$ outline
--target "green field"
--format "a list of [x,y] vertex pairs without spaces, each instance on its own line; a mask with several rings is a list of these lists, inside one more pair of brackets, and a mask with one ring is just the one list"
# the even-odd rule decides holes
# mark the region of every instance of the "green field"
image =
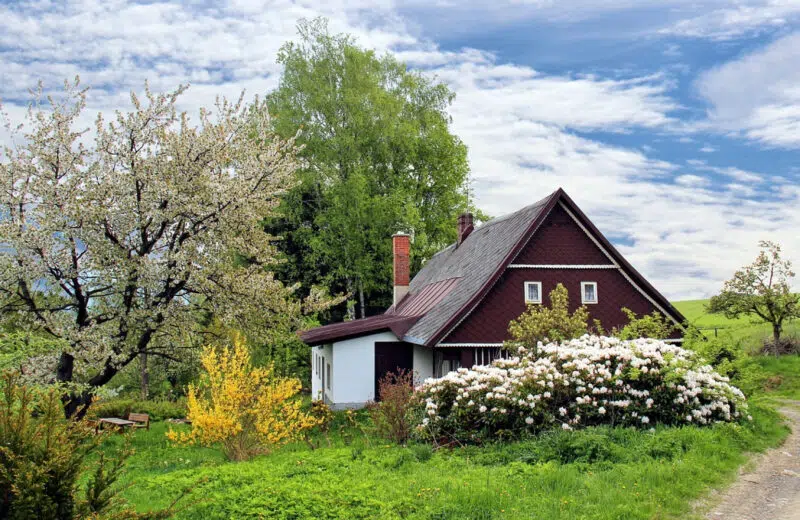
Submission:
[[[360,414],[360,428],[348,426],[339,414],[328,438],[317,436],[317,450],[301,442],[243,463],[227,462],[218,448],[175,447],[165,439],[166,423],[155,423],[151,432],[137,431],[131,439],[135,450],[122,481],[123,497],[140,512],[167,507],[185,489],[191,490],[179,504],[176,518],[195,519],[234,518],[320,519],[623,519],[692,518],[691,504],[711,488],[730,482],[749,453],[778,445],[788,431],[764,397],[800,398],[800,355],[781,358],[757,357],[750,362],[761,373],[756,397],[750,401],[754,421],[745,425],[721,424],[710,427],[657,428],[655,432],[618,428],[594,428],[573,432],[553,432],[519,442],[433,451],[428,445],[397,446],[371,436],[367,416]],[[704,313],[702,301],[677,302],[676,306],[700,327],[713,327],[748,346],[758,344],[768,328]],[[114,450],[123,444],[122,435],[109,438],[104,449]]]
[[[730,333],[736,340],[741,340],[746,347],[756,349],[764,340],[772,338],[772,330],[770,324],[760,323],[755,323],[749,318],[743,317],[733,320],[719,314],[711,314],[706,311],[707,300],[687,300],[672,303],[688,320],[691,324],[699,328],[707,335],[723,333]],[[791,337],[800,337],[800,321],[796,320],[785,326],[784,334]]]

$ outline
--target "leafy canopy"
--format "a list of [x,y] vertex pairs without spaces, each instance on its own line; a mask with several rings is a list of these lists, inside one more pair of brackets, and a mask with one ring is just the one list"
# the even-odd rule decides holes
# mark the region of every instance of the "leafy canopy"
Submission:
[[618,330],[613,330],[611,335],[624,340],[629,340],[641,338],[664,339],[668,339],[676,329],[675,325],[668,321],[666,317],[658,311],[654,311],[650,314],[640,316],[624,306],[621,311],[626,315],[628,322],[625,326]]
[[709,312],[724,314],[728,318],[733,319],[742,316],[750,316],[757,322],[765,322],[771,324],[773,329],[773,341],[777,344],[780,340],[785,322],[800,317],[800,295],[791,291],[791,281],[795,275],[790,261],[782,258],[780,245],[772,242],[760,241],[761,251],[754,262],[736,271],[733,277],[725,283],[721,293],[711,298],[708,307]]
[[535,352],[537,351],[539,342],[556,342],[580,337],[588,332],[588,310],[583,305],[570,314],[568,290],[560,283],[549,293],[550,307],[534,304],[529,304],[525,312],[509,324],[509,333],[513,339],[509,342],[511,349],[515,351],[517,347],[522,346]]
[[270,220],[268,227],[286,238],[279,246],[290,260],[280,267],[284,280],[304,280],[307,287],[321,281],[334,293],[345,291],[358,297],[362,315],[366,304],[384,305],[391,292],[391,234],[400,230],[414,234],[412,262],[415,266],[456,238],[456,216],[468,207],[468,174],[467,151],[461,140],[450,132],[450,119],[447,110],[454,96],[447,86],[409,69],[390,55],[377,56],[374,51],[360,48],[349,35],[329,34],[325,20],[300,21],[298,41],[283,44],[277,60],[285,68],[278,88],[267,96],[275,133],[286,138],[297,135],[303,165],[299,171],[300,183],[284,195],[279,219]]

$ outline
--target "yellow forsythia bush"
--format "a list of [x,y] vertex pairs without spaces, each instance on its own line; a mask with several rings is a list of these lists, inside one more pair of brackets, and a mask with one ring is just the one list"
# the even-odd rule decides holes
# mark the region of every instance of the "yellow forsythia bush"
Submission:
[[170,440],[182,443],[195,443],[205,445],[220,443],[229,460],[244,460],[294,439],[304,431],[315,426],[319,420],[301,410],[301,401],[296,397],[302,385],[298,379],[277,377],[272,366],[253,367],[247,346],[238,337],[231,348],[217,349],[206,347],[200,360],[205,371],[197,386],[190,384],[188,390],[188,418],[193,426],[190,432],[178,432],[171,430],[166,434]]

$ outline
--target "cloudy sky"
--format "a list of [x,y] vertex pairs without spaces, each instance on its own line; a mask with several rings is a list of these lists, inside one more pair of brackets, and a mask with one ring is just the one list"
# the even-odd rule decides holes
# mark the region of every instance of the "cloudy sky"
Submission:
[[294,37],[296,20],[326,15],[333,31],[354,33],[361,45],[389,52],[449,84],[458,96],[452,108],[453,130],[468,144],[477,205],[495,216],[530,203],[562,185],[632,263],[671,299],[701,298],[713,294],[734,269],[755,257],[759,239],[777,239],[797,265],[800,259],[800,0],[493,0],[412,0],[407,2],[348,0],[258,2],[249,0],[168,2],[0,0],[0,98],[13,121],[20,117],[38,80],[51,90],[77,74],[91,87],[90,112],[129,108],[129,91],[140,90],[147,79],[156,90],[168,90],[183,82],[192,84],[180,103],[186,111],[212,105],[215,95],[262,94],[275,86],[280,70],[274,59],[280,44]]

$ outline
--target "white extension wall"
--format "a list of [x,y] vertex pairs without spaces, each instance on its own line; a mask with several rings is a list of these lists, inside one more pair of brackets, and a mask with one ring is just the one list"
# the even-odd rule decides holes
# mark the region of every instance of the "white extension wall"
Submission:
[[413,350],[413,369],[415,373],[415,384],[418,384],[424,381],[425,379],[433,377],[433,350],[430,348],[418,345],[414,345]]
[[[384,332],[341,341],[312,348],[312,398],[320,398],[322,390],[326,401],[336,409],[359,408],[375,398],[375,342],[397,342],[398,338],[392,332]],[[413,345],[413,369],[415,373],[415,384],[433,376],[433,352],[431,348]],[[330,389],[328,389],[327,364],[331,365]],[[323,390],[323,374],[319,370],[322,359],[324,359],[321,369],[324,373],[325,388]]]
[[389,331],[337,342],[333,344],[333,351],[334,361],[332,382],[333,386],[333,402],[337,408],[345,408],[360,407],[368,401],[374,400],[375,370],[375,342],[387,342],[398,341],[396,336]]

